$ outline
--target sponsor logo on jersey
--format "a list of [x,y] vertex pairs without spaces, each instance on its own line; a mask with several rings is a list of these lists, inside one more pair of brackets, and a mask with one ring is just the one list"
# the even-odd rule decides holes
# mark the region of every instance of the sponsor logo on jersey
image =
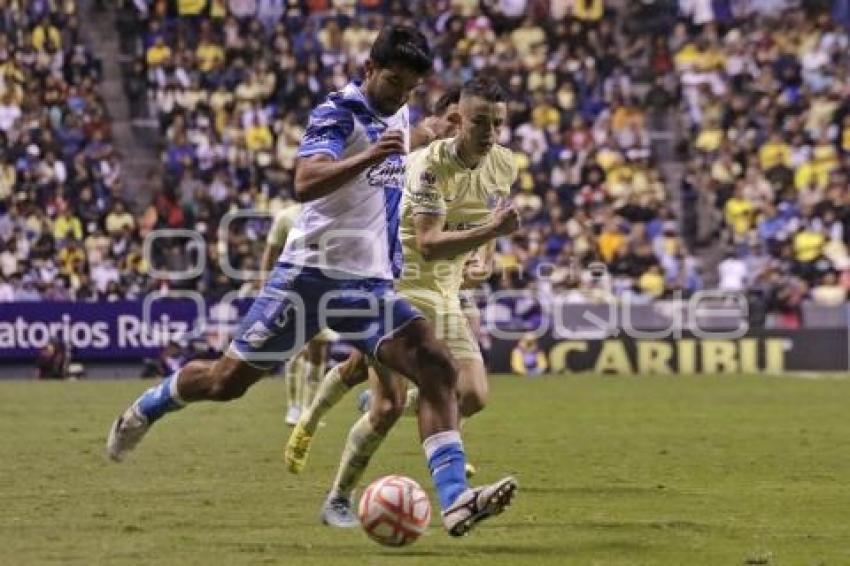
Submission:
[[311,117],[308,122],[308,128],[324,128],[332,126],[337,124],[337,120],[332,117]]
[[404,162],[397,156],[392,156],[382,162],[371,167],[367,170],[366,177],[367,183],[373,187],[383,187],[392,186],[399,187],[403,186],[405,170]]
[[411,199],[418,204],[422,204],[437,203],[439,199],[439,196],[437,192],[426,190],[420,190],[409,193]]
[[324,132],[310,132],[303,137],[302,142],[302,148],[307,149],[311,149],[316,146],[326,146],[330,145],[331,141],[330,133],[326,131]]
[[457,223],[446,223],[444,227],[444,231],[463,231],[472,229],[484,225],[480,222],[461,222]]

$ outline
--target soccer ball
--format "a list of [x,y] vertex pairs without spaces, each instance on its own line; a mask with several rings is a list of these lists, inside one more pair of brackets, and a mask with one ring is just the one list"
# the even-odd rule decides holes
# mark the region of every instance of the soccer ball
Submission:
[[399,547],[411,544],[426,530],[431,518],[431,506],[428,496],[418,483],[411,479],[403,476],[394,475],[380,478],[368,486],[360,499],[358,514],[361,525],[369,537],[382,545]]

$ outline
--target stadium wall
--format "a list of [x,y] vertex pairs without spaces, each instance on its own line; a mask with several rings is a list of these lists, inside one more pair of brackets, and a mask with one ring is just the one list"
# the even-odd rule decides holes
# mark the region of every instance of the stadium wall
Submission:
[[[798,371],[847,371],[850,367],[848,348],[849,333],[846,327],[787,330],[753,330],[737,333],[718,331],[709,333],[677,332],[636,337],[620,327],[601,332],[582,330],[547,330],[539,335],[539,345],[546,355],[552,372],[635,374],[671,374],[778,373]],[[84,363],[102,377],[131,375],[144,358],[155,358],[168,342],[199,339],[223,345],[248,300],[237,300],[222,314],[221,310],[201,308],[192,298],[159,300],[154,296],[150,300],[101,303],[67,302],[0,303],[0,377],[6,377],[29,365],[52,337],[71,345],[74,361]],[[493,331],[488,360],[492,372],[510,372],[510,356],[522,332]],[[193,328],[203,328],[203,332],[191,336]]]
[[71,347],[75,359],[79,361],[133,361],[156,356],[169,341],[183,339],[192,328],[200,312],[206,313],[191,299],[154,300],[147,301],[120,301],[103,303],[63,302],[0,303],[0,362],[22,361],[35,358],[51,339],[57,338]]
[[[672,374],[776,374],[799,371],[838,372],[850,369],[848,354],[848,333],[846,329],[802,329],[798,330],[753,331],[737,338],[707,338],[686,334],[679,338],[645,339],[624,336],[602,339],[558,339],[550,333],[539,338],[539,346],[547,356],[551,372],[591,373],[607,373],[623,375]],[[511,372],[510,354],[516,344],[516,340],[494,339],[489,358],[490,370],[496,372]]]

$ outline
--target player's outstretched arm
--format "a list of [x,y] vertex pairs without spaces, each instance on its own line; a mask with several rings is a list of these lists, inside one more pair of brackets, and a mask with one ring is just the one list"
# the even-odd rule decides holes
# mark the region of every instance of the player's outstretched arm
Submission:
[[332,193],[367,168],[382,161],[390,155],[405,153],[405,146],[402,132],[396,130],[386,131],[377,142],[362,152],[343,159],[335,160],[331,155],[323,153],[301,158],[297,161],[294,186],[296,200],[303,202],[314,200]]
[[518,211],[512,206],[506,205],[499,207],[494,213],[490,221],[485,224],[468,230],[452,231],[443,231],[444,216],[439,215],[421,214],[416,216],[414,220],[416,236],[415,244],[418,250],[426,260],[430,261],[442,259],[449,259],[476,249],[494,238],[512,233],[519,228],[520,220]]

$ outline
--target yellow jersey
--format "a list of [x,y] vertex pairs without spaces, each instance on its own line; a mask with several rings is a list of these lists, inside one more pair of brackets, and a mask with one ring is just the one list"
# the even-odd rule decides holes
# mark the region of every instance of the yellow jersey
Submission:
[[203,11],[207,4],[207,0],[178,0],[178,11],[179,15],[184,16],[198,15]]
[[61,49],[61,35],[58,29],[55,26],[49,25],[37,25],[34,29],[31,37],[33,45],[37,50],[41,51],[45,49],[45,44],[49,38],[57,49]]
[[276,214],[266,240],[267,244],[280,247],[284,246],[290,231],[294,225],[297,218],[301,211],[302,205],[296,201],[280,209]]
[[206,42],[198,46],[196,50],[196,60],[201,71],[205,72],[209,72],[225,62],[225,53],[221,46],[214,43]]
[[660,274],[649,271],[640,276],[638,283],[639,288],[645,293],[655,298],[659,298],[664,294],[665,286],[664,277]]
[[581,21],[596,22],[602,19],[605,9],[604,0],[592,0],[589,2],[583,0],[573,3],[573,16],[577,19]]
[[783,142],[774,142],[770,141],[761,146],[758,155],[762,170],[767,171],[774,167],[781,165],[789,166],[791,162],[791,151],[789,146]]
[[161,65],[171,56],[172,52],[170,48],[166,45],[159,46],[157,45],[153,45],[146,50],[146,61],[148,65],[153,67]]
[[511,186],[517,178],[518,171],[512,150],[496,145],[483,157],[477,167],[469,169],[458,159],[454,139],[438,140],[408,156],[401,212],[400,236],[404,259],[404,270],[395,287],[402,292],[436,292],[449,303],[456,302],[463,280],[464,266],[475,250],[447,260],[425,261],[416,246],[415,216],[424,214],[444,217],[444,230],[453,231],[467,230],[484,224],[490,220],[493,210],[501,200],[509,195]]
[[262,125],[254,125],[245,129],[244,138],[247,149],[254,152],[264,150],[270,149],[274,143],[274,139],[268,126]]
[[740,199],[736,197],[729,198],[725,205],[725,219],[727,224],[731,226],[737,235],[744,235],[752,228],[753,217],[755,210],[753,204],[745,199]]
[[816,260],[821,254],[826,241],[824,234],[807,229],[797,233],[794,237],[793,242],[795,257],[798,261],[807,263]]

